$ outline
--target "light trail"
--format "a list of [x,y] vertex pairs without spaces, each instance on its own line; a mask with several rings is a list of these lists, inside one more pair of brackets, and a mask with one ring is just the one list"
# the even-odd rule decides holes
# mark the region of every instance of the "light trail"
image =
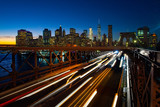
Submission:
[[88,74],[93,71],[97,68],[101,66],[99,65],[96,66],[87,72],[80,76],[80,78],[82,78]]
[[120,69],[122,67],[123,59],[123,57],[121,57],[121,59],[119,67]]
[[115,67],[114,66],[117,60],[115,60],[111,66],[111,67]]
[[62,105],[70,98],[79,90],[87,83],[94,77],[91,77],[84,82],[76,89],[64,99],[59,103],[54,107],[60,107]]
[[[92,83],[97,82],[98,82],[97,79],[105,73],[103,72],[99,75],[98,76],[98,77],[94,79],[94,81],[84,90],[83,91],[78,97],[75,98],[77,99],[74,99],[74,101],[71,101],[73,102],[68,106],[71,107],[72,104],[75,104],[73,103],[77,101],[75,100],[78,100],[78,98],[79,98],[90,88],[88,87],[93,87],[91,86],[95,84]],[[83,95],[83,97],[84,97],[84,96]],[[79,100],[79,101],[80,101],[81,100]]]
[[126,58],[127,68],[127,106],[130,107],[131,105],[131,98],[130,94],[131,96],[130,91],[131,93],[130,88],[130,82],[129,84],[130,77],[129,79],[130,73],[129,68],[128,55],[125,54]]
[[37,104],[41,104],[40,103],[45,101],[46,100],[50,97],[54,95],[59,92],[65,88],[69,85],[71,84],[78,79],[79,79],[79,76],[77,77],[72,80],[67,84],[64,85],[50,93],[49,94],[38,101],[30,106],[31,107],[33,107],[37,105]]
[[[76,73],[75,73],[67,80],[66,85],[70,80]],[[77,72],[78,72],[78,71],[77,70]]]
[[103,60],[99,63],[98,64],[99,66],[109,58],[107,58]]
[[[108,74],[111,69],[105,69],[103,74],[95,81],[90,84],[93,84],[90,88],[88,87],[89,88],[85,94],[77,103],[77,105],[79,101],[83,101],[79,106],[82,106],[87,99],[88,97],[89,99],[89,97],[93,91],[94,90],[98,87],[98,86]],[[85,97],[85,99],[83,100],[82,99]],[[85,95],[89,94],[88,95],[88,96]],[[76,106],[76,105],[75,104],[75,106]]]
[[25,99],[23,98],[29,97],[47,88],[65,79],[74,74],[78,72],[77,70],[76,72],[74,72],[60,79],[49,84],[31,93],[22,97],[19,99],[17,100]]
[[[109,52],[96,58],[92,59],[91,61],[96,60],[96,59],[103,59],[104,57],[108,56],[108,54],[110,54],[111,52]],[[113,52],[112,53],[113,53]]]
[[113,101],[112,107],[116,107],[117,102],[118,98],[118,93],[116,93]]
[[99,60],[85,67],[82,68],[85,69],[101,61],[102,59]]
[[120,51],[117,56],[118,57],[120,57],[122,53],[122,51]]
[[[106,76],[107,74],[108,76],[108,72],[109,73],[111,69],[108,69],[108,68],[104,70],[99,76],[95,78],[93,82],[91,84],[93,85],[89,85],[76,99],[75,98],[73,102],[72,100],[72,103],[68,106],[70,106],[76,102],[77,103],[73,106],[77,106],[78,104],[79,103],[81,104],[78,106],[82,106],[83,103],[84,105],[84,102],[88,99],[86,98],[90,98],[89,97],[93,91],[91,90],[95,90],[102,81]],[[85,95],[89,94],[88,95],[88,96]],[[82,98],[86,97],[85,98],[85,99]],[[78,100],[78,102],[75,101]],[[82,101],[82,103],[79,102]]]
[[46,79],[37,83],[34,84],[27,87],[14,92],[0,98],[0,100],[12,95],[13,95],[20,92],[30,88],[37,85],[47,81],[53,79],[66,73],[70,71],[71,70],[68,70],[64,72],[54,76]]
[[110,56],[114,54],[113,51],[108,53],[107,52],[107,56]]
[[97,90],[95,90],[87,101],[84,105],[83,107],[87,107],[92,100],[95,96],[97,94]]
[[105,66],[109,64],[115,57],[116,59],[116,53],[110,60],[105,63]]

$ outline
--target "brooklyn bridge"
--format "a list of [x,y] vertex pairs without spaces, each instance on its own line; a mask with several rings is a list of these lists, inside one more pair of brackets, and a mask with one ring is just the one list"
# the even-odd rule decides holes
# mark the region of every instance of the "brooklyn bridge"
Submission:
[[[141,48],[131,47],[109,46],[111,47],[51,47],[53,46],[45,47],[27,47],[8,45],[1,45],[0,48],[2,57],[0,60],[0,68],[3,72],[4,76],[0,77],[0,106],[58,106],[106,106],[119,107],[123,106],[134,107],[150,107],[148,106],[156,107],[160,106],[159,100],[160,88],[159,82],[160,74],[160,52]],[[5,62],[8,66],[3,66]]]

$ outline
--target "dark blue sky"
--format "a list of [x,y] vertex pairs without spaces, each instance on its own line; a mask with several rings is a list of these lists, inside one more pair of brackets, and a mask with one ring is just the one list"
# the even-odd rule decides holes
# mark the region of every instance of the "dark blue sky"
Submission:
[[97,35],[97,29],[98,19],[100,19],[101,28],[103,33],[108,33],[108,26],[109,24],[113,25],[113,38],[118,40],[119,36],[119,32],[136,32],[138,27],[149,26],[151,33],[156,32],[158,36],[160,32],[160,0],[0,0],[0,37],[7,36],[16,36],[19,29],[24,29],[28,30],[32,32],[34,36],[42,35],[43,28],[47,28],[52,31],[52,35],[54,35],[54,31],[61,25],[69,34],[69,28],[74,27],[78,33],[82,33],[84,29],[88,29],[92,26],[94,35]]

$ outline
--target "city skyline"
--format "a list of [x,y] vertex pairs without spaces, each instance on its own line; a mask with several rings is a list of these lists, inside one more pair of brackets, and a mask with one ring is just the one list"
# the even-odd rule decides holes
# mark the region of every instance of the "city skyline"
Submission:
[[55,36],[54,32],[61,24],[65,29],[67,35],[69,32],[69,28],[75,28],[80,35],[85,29],[89,31],[90,26],[93,30],[93,36],[97,35],[97,31],[98,19],[100,19],[101,29],[101,37],[105,33],[106,35],[108,30],[107,26],[112,24],[113,28],[113,40],[118,40],[121,32],[136,32],[139,27],[147,26],[150,28],[150,32],[153,33],[155,32],[160,37],[160,24],[159,20],[160,16],[158,13],[160,10],[159,5],[160,1],[156,0],[152,1],[145,1],[141,0],[141,1],[136,0],[132,1],[128,1],[124,0],[122,1],[114,0],[116,1],[100,0],[93,1],[89,0],[85,1],[83,0],[79,1],[67,0],[69,1],[61,0],[63,1],[41,0],[37,1],[23,0],[14,0],[16,1],[8,0],[0,0],[0,7],[1,13],[3,17],[0,17],[0,42],[9,41],[14,39],[17,34],[17,30],[21,29],[25,29],[31,31],[34,37],[38,37],[38,36],[43,34],[43,29],[47,28],[52,31],[52,36]]

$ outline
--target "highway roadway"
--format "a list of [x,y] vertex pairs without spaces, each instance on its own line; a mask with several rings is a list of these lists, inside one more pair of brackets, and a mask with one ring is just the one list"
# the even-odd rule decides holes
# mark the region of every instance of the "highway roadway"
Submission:
[[119,87],[119,83],[121,78],[122,68],[124,61],[124,57],[121,52],[116,51],[115,53],[111,51],[104,54],[96,58],[91,60],[89,63],[85,63],[78,67],[76,67],[66,71],[45,79],[38,82],[22,89],[18,90],[13,93],[10,93],[0,98],[0,106],[12,107],[15,106],[24,106],[38,107],[42,106],[49,107],[58,106],[56,107],[63,106],[86,106],[95,106],[95,107],[99,106],[104,107],[102,106],[108,107],[112,106],[114,101],[115,96]]

